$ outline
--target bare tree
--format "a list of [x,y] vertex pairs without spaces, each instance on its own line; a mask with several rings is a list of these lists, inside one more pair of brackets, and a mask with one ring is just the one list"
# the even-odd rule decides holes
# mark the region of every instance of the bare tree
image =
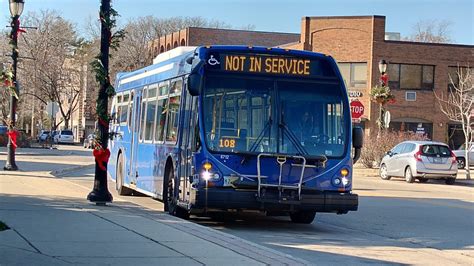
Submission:
[[[216,20],[208,20],[202,17],[174,17],[162,19],[151,16],[137,18],[129,21],[124,28],[125,32],[127,33],[118,50],[111,59],[111,73],[128,69],[133,69],[143,67],[152,62],[152,55],[149,51],[149,43],[154,40],[162,36],[190,27],[226,28],[232,28],[232,26],[224,22]],[[91,26],[89,32],[94,32],[94,26]],[[251,28],[251,25],[247,25],[246,28]]]
[[[77,109],[78,99],[80,88],[78,83],[79,79],[79,70],[74,58],[75,52],[81,42],[78,38],[73,24],[63,18],[54,11],[42,11],[39,13],[30,13],[25,16],[25,23],[29,25],[34,25],[39,28],[24,35],[25,44],[22,48],[22,52],[34,60],[26,60],[23,62],[25,77],[23,81],[30,89],[25,91],[24,94],[31,95],[44,105],[49,101],[58,103],[59,107],[59,112],[66,128],[68,128],[72,113]],[[52,127],[57,127],[57,124]]]
[[450,82],[449,91],[446,96],[442,93],[439,95],[435,93],[437,99],[441,110],[451,121],[458,122],[461,124],[465,139],[465,148],[466,152],[465,154],[466,162],[465,166],[467,179],[471,179],[469,167],[469,150],[470,144],[473,140],[474,121],[472,115],[474,107],[473,69],[468,67],[458,67],[456,73],[453,75],[449,75]]
[[452,22],[444,20],[443,21],[433,20],[423,20],[416,23],[413,27],[413,31],[412,35],[405,39],[411,41],[417,42],[436,43],[448,43],[452,41],[450,37],[450,29]]

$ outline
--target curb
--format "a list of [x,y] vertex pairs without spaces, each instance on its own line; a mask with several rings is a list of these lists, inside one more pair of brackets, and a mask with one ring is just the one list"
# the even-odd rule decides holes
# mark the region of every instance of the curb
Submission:
[[61,178],[65,174],[81,170],[91,167],[95,166],[95,164],[88,164],[86,165],[75,166],[73,167],[60,169],[51,171],[49,174],[57,178]]

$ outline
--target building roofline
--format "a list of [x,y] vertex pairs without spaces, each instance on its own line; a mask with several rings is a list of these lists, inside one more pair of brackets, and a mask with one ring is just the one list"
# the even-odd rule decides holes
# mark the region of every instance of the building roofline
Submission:
[[296,35],[300,36],[300,33],[281,32],[264,31],[248,30],[233,29],[219,28],[200,27],[187,27],[187,29],[204,29],[208,30],[225,31],[229,31],[248,32],[259,33],[278,34],[283,34],[292,35]]
[[416,45],[433,46],[444,46],[455,47],[470,48],[474,48],[474,45],[461,44],[443,43],[432,43],[422,42],[404,41],[386,40],[384,41],[387,43],[408,44]]
[[364,18],[386,18],[386,16],[380,15],[362,15],[360,16],[306,16],[301,19],[303,20],[309,18],[329,19],[347,19]]

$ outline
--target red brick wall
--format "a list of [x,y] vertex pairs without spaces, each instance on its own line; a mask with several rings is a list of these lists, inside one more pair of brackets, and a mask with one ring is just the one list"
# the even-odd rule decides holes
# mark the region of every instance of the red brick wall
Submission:
[[203,28],[189,28],[189,45],[193,46],[208,45],[236,45],[259,46],[267,46],[271,47],[298,41],[300,36],[299,34],[254,31],[236,30],[215,29]]

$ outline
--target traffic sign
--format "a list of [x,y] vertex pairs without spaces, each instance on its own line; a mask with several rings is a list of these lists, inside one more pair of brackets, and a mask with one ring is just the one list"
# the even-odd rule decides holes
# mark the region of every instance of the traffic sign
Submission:
[[352,101],[350,104],[352,119],[356,118],[356,119],[361,117],[364,113],[364,109],[365,109],[364,105],[359,101]]

